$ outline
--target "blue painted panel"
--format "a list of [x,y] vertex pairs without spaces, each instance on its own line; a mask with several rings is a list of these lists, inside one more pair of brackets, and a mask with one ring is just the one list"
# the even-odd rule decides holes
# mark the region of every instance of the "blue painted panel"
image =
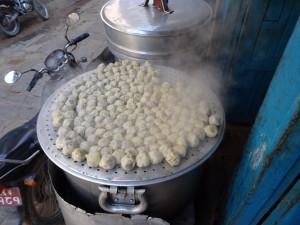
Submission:
[[[242,0],[240,1],[228,0],[223,3],[225,12],[220,15],[226,15],[226,20],[220,20],[220,22],[226,37],[230,37],[229,39],[221,38],[222,47],[217,50],[222,51],[223,46],[223,54],[220,54],[220,59],[224,73],[224,77],[227,82],[227,88],[228,92],[225,99],[225,108],[228,121],[237,123],[248,124],[252,124],[267,90],[269,86],[270,78],[274,73],[284,49],[300,14],[300,1],[294,0]],[[247,85],[258,85],[261,87],[243,87],[245,80],[256,80]],[[251,74],[256,77],[250,78],[246,76],[252,76]],[[216,35],[220,35],[219,31]],[[238,13],[234,12],[236,9]]]
[[281,16],[282,10],[285,3],[285,1],[270,0],[268,8],[265,18],[265,20],[279,20]]
[[238,169],[228,196],[228,200],[223,217],[223,224],[231,224],[244,225],[257,224],[271,208],[275,202],[279,199],[290,184],[290,181],[295,179],[300,172],[300,84],[300,78],[299,74],[300,68],[300,20],[299,20],[274,76],[256,120],[244,150],[240,165]]
[[298,180],[298,181],[288,193],[284,198],[283,197],[278,205],[267,218],[262,224],[263,225],[275,224],[280,225],[299,225],[300,223],[300,200],[299,202],[300,196],[300,180]]

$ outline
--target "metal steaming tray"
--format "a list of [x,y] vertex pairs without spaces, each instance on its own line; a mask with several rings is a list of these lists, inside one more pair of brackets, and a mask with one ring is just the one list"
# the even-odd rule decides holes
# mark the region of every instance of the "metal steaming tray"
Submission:
[[[51,161],[66,172],[84,180],[105,185],[130,186],[138,186],[152,184],[172,179],[188,172],[203,163],[208,158],[209,158],[219,145],[223,137],[225,128],[225,116],[223,108],[217,96],[208,88],[198,82],[191,82],[192,86],[196,91],[200,90],[205,93],[205,100],[207,101],[212,112],[221,118],[222,124],[219,129],[219,132],[216,138],[205,138],[197,147],[189,149],[186,157],[182,159],[180,165],[172,168],[166,161],[156,165],[151,165],[145,168],[136,168],[130,171],[125,171],[118,164],[113,170],[106,170],[102,168],[91,168],[86,165],[86,161],[80,162],[76,162],[69,156],[63,155],[61,151],[56,149],[55,141],[57,137],[57,130],[52,126],[51,107],[58,95],[66,89],[69,85],[82,81],[83,77],[90,76],[95,76],[97,73],[97,69],[83,74],[71,80],[62,86],[49,97],[40,111],[37,124],[37,131],[38,139],[42,148]],[[185,81],[190,78],[187,74],[169,67],[157,66],[157,67],[161,72],[161,79],[173,83],[178,80]]]

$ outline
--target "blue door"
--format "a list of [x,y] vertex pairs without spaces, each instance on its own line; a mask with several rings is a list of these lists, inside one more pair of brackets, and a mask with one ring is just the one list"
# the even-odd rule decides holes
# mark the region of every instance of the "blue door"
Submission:
[[222,224],[227,225],[255,225],[259,224],[270,225],[276,224],[281,225],[287,225],[300,224],[300,156],[300,65],[300,17],[285,50],[271,82],[264,100],[243,150],[241,160],[229,189],[225,210],[222,210],[223,216]]
[[225,97],[225,107],[227,115],[227,119],[232,122],[247,124],[252,124],[265,95],[276,68],[300,14],[300,0],[226,0],[221,3],[220,12],[221,10],[220,23],[223,28],[222,34],[214,34],[222,37],[219,42],[222,55],[223,71],[225,82],[227,85]]

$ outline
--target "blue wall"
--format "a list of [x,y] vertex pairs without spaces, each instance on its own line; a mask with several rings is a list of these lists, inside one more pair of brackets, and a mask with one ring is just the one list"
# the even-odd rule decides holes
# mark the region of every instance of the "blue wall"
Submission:
[[[235,224],[240,225],[255,224],[266,221],[265,215],[277,215],[274,206],[285,197],[289,197],[285,193],[289,189],[291,184],[299,179],[300,167],[300,59],[300,19],[299,19],[282,57],[251,131],[249,138],[245,147],[241,161],[228,195],[228,201],[223,216],[223,224]],[[299,210],[297,201],[290,210]],[[291,211],[284,214],[299,215]],[[299,192],[292,196],[300,196]],[[293,190],[300,190],[297,187]],[[293,198],[298,201],[300,199]]]

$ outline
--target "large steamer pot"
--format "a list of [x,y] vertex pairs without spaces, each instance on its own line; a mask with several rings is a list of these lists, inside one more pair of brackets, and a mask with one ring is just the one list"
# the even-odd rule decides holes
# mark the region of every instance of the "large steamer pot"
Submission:
[[209,38],[208,31],[209,26],[212,16],[212,11],[210,6],[205,2],[201,0],[175,0],[169,1],[169,6],[174,12],[169,14],[159,10],[151,4],[146,7],[141,6],[142,0],[110,0],[102,7],[101,14],[101,18],[104,24],[105,32],[108,46],[111,51],[117,58],[121,59],[148,60],[156,64],[166,65],[174,61],[178,64],[178,60],[182,61],[184,59],[191,60],[197,54],[202,54]]
[[[44,151],[51,161],[63,170],[73,190],[74,196],[84,207],[88,212],[106,212],[126,214],[135,214],[146,213],[150,216],[165,218],[171,217],[189,201],[196,191],[200,178],[202,165],[213,153],[219,145],[223,137],[225,128],[225,117],[223,107],[215,94],[208,88],[204,85],[192,79],[191,85],[191,89],[196,90],[205,94],[202,99],[206,100],[212,112],[220,117],[222,122],[218,134],[216,138],[207,138],[199,143],[199,145],[188,150],[186,157],[181,160],[181,165],[172,168],[168,163],[164,162],[144,168],[135,168],[130,171],[125,171],[119,166],[111,170],[107,170],[100,168],[89,168],[85,161],[81,162],[74,161],[57,150],[55,143],[57,132],[52,125],[51,112],[51,108],[55,100],[66,88],[71,87],[80,82],[88,76],[95,76],[98,71],[94,70],[78,76],[61,87],[50,96],[40,111],[37,126],[37,132],[39,141]],[[179,80],[184,80],[188,83],[191,78],[189,75],[169,67],[157,66],[161,73],[162,80],[174,83]]]
[[[140,186],[134,186],[134,190],[136,194],[128,194],[128,187],[107,186],[102,185],[97,182],[89,182],[65,172],[66,177],[76,194],[77,201],[82,205],[83,209],[89,212],[108,212],[126,214],[134,214],[141,213],[155,217],[162,218],[168,220],[178,213],[183,207],[189,203],[199,186],[200,182],[202,167],[200,166],[186,174],[169,180],[157,183],[145,185],[141,182]],[[119,194],[109,193],[110,189],[117,187]],[[140,191],[146,191],[142,194],[143,199],[138,195]],[[125,191],[128,195],[124,196]]]

